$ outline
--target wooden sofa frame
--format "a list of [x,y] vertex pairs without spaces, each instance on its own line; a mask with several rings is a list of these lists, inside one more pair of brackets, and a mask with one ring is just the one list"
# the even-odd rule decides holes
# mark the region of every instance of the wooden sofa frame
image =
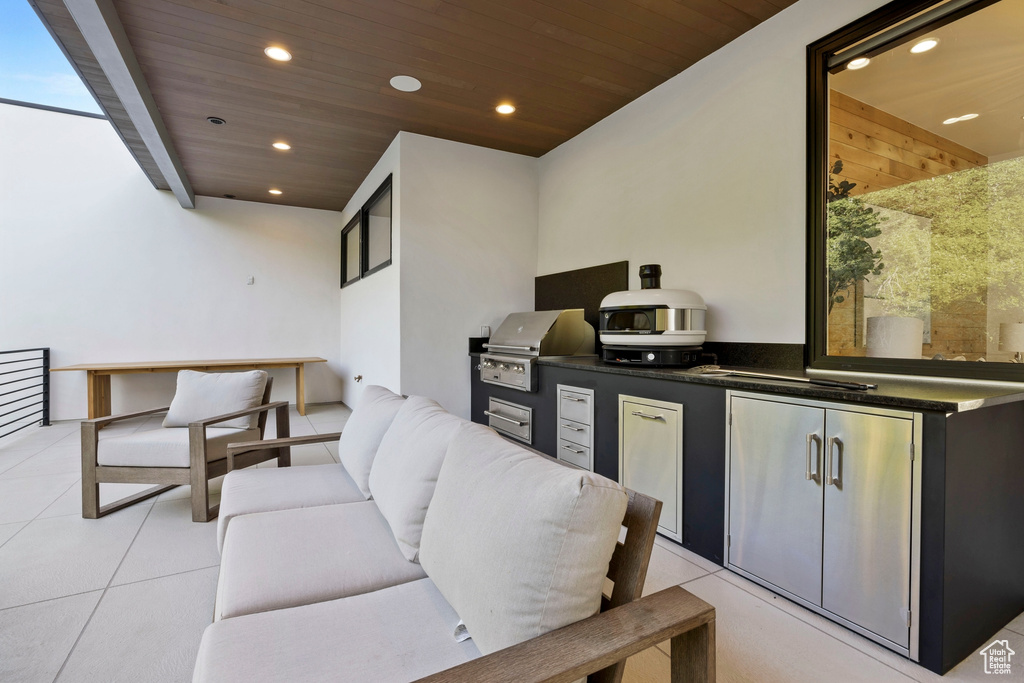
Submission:
[[[100,466],[97,459],[100,430],[112,423],[168,411],[167,407],[87,420],[81,423],[82,487],[82,517],[89,519],[96,519],[182,485],[191,485],[192,518],[194,522],[208,522],[217,516],[220,505],[209,505],[209,480],[225,474],[234,467],[245,467],[277,457],[279,466],[290,466],[290,448],[261,449],[237,459],[225,458],[208,463],[206,449],[206,429],[219,423],[254,414],[259,413],[258,429],[262,440],[269,412],[275,409],[277,435],[289,436],[288,401],[269,402],[273,378],[268,378],[261,405],[251,408],[209,418],[189,424],[190,467]],[[99,483],[150,483],[158,485],[106,505],[100,505]]]
[[[629,498],[623,524],[626,529],[625,539],[617,544],[609,564],[608,577],[613,585],[611,596],[603,596],[600,614],[530,640],[421,679],[421,683],[528,683],[532,682],[569,683],[586,677],[589,683],[621,683],[626,658],[667,640],[671,642],[671,683],[713,683],[715,679],[715,608],[678,586],[641,598],[662,507],[662,502],[627,488]],[[316,443],[338,441],[340,432],[227,445],[228,469],[232,469],[233,458],[253,457],[257,453]]]

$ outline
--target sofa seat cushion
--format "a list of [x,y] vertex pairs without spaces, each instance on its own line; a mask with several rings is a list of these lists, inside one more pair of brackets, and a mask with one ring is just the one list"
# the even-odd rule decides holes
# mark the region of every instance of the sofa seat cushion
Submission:
[[[177,376],[175,395],[163,422],[163,427],[187,427],[189,423],[258,406],[262,403],[269,374],[263,370],[239,372],[209,373],[182,369]],[[259,414],[252,414],[221,423],[220,427],[246,429],[257,428]]]
[[236,516],[247,514],[363,501],[364,497],[356,484],[343,466],[338,464],[277,468],[250,468],[233,471],[226,476],[223,483],[218,521],[218,551],[222,551],[229,523]]
[[386,521],[372,501],[261,513],[236,517],[224,545],[216,600],[215,620],[326,601],[369,592],[419,579],[427,576],[419,564],[408,561],[401,553]]
[[[155,467],[189,468],[190,464],[189,428],[157,428],[127,435],[99,440],[96,461],[102,466]],[[233,443],[260,440],[259,429],[242,429],[218,427],[208,427],[206,431],[207,441],[207,461],[211,462],[225,458],[228,444]]]
[[622,486],[600,475],[565,466],[506,441],[489,428],[472,423],[460,431],[453,440],[444,461],[423,529],[420,560],[425,570],[463,620],[481,652],[488,654],[591,616],[599,611],[602,591],[629,497]]
[[192,683],[226,683],[322,681],[345,682],[405,683],[474,659],[480,655],[472,639],[456,643],[453,634],[459,618],[428,578],[339,600],[218,621],[208,626],[203,634]]
[[369,488],[381,512],[387,520],[405,557],[412,561],[417,561],[424,518],[432,497],[440,468],[450,443],[456,432],[469,422],[447,412],[435,401],[419,396],[410,396],[403,404],[381,442],[369,475]]
[[370,499],[369,477],[372,465],[382,439],[392,423],[398,411],[406,400],[383,387],[371,385],[365,388],[358,406],[354,410],[346,422],[339,441],[339,459],[362,492],[364,498]]

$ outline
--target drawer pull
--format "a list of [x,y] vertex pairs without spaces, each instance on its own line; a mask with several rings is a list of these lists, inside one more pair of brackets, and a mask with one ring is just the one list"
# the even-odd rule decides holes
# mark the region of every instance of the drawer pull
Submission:
[[517,420],[489,411],[484,410],[484,415],[509,422],[521,427],[526,425],[528,423]]
[[561,445],[561,449],[562,448],[576,454],[580,455],[585,454],[584,450],[575,449],[565,445]]
[[665,419],[663,415],[653,415],[645,413],[638,411],[632,411],[631,415],[651,420],[663,420]]
[[584,431],[583,428],[578,427],[567,424],[562,424],[561,427],[575,432],[580,432]]

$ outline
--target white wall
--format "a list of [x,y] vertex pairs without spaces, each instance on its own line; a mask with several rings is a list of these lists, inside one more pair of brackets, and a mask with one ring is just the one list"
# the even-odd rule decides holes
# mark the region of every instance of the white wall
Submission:
[[[358,405],[363,388],[370,384],[385,386],[395,392],[402,392],[400,357],[402,352],[400,332],[402,324],[400,313],[401,222],[402,175],[399,168],[401,136],[397,136],[357,190],[342,213],[341,227],[346,225],[379,186],[392,173],[392,264],[364,279],[355,282],[340,290],[340,363],[344,402],[350,406]],[[353,379],[360,374],[364,379],[358,383]]]
[[631,288],[639,288],[638,266],[649,262],[663,265],[662,287],[694,289],[709,303],[708,338],[716,341],[798,343],[804,342],[805,234],[806,45],[883,4],[881,0],[802,0],[541,158],[538,269],[540,275],[626,259],[630,261]]
[[470,368],[467,338],[478,335],[481,324],[496,328],[509,312],[533,310],[537,252],[537,159],[414,134],[401,133],[402,216],[401,323],[402,352],[401,357],[402,389],[404,393],[430,396],[459,416],[470,418]]
[[[198,196],[196,210],[183,210],[170,193],[154,190],[107,121],[0,104],[0,311],[0,349],[50,345],[53,366],[92,362],[321,355],[330,362],[308,366],[306,395],[309,402],[340,400],[338,305],[340,213]],[[174,374],[116,376],[112,382],[114,412],[166,404],[173,394]],[[84,372],[52,374],[52,417],[59,420],[85,417],[87,407]],[[294,372],[275,370],[275,398],[294,400]],[[255,277],[255,285],[245,285],[249,274]]]

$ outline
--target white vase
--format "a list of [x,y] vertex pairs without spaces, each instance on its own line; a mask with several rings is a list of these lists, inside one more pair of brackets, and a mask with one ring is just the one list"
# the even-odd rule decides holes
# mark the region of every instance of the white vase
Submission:
[[867,346],[866,353],[867,357],[920,359],[922,355],[923,335],[923,321],[918,318],[898,316],[878,316],[867,318]]

